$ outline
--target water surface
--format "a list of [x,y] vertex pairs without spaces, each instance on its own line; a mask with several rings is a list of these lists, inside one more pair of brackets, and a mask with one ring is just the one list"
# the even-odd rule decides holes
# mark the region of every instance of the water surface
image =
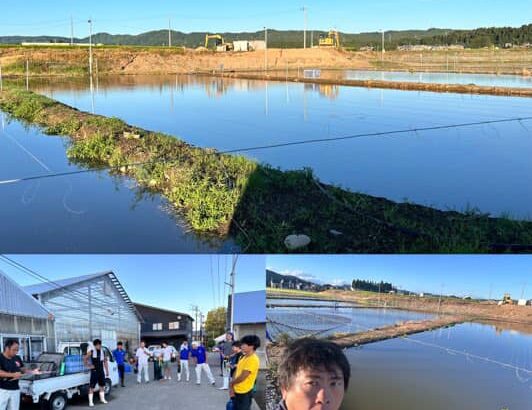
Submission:
[[491,409],[528,410],[532,401],[532,335],[499,329],[486,325],[467,323],[452,328],[433,331],[402,338],[370,344],[358,349],[348,349],[346,353],[352,368],[352,378],[342,409],[403,410],[444,410],[453,409],[484,410]]
[[[110,116],[117,116],[132,124],[178,136],[195,145],[223,150],[232,150],[320,138],[359,136],[355,138],[301,145],[243,151],[248,157],[285,169],[312,168],[320,180],[372,195],[447,209],[464,210],[474,208],[486,213],[528,219],[532,214],[532,162],[529,154],[532,150],[532,120],[458,127],[452,125],[532,116],[532,105],[528,98],[358,88],[348,87],[195,77],[124,76],[97,80],[94,85],[92,94],[86,80],[55,80],[51,82],[30,82],[30,87],[80,109]],[[405,133],[371,136],[365,134],[398,131],[409,131]],[[447,126],[451,128],[424,131],[419,128]]]
[[[169,207],[166,201],[158,195],[142,193],[131,179],[122,177],[110,176],[106,170],[77,175],[0,185],[0,252],[5,253],[42,253],[65,252],[102,253],[132,253],[173,252],[186,253],[229,252],[235,248],[231,242],[204,240],[189,232],[184,223]],[[33,127],[24,127],[20,122],[14,121],[7,122],[0,112],[2,123],[0,130],[0,181],[35,175],[84,169],[68,162],[66,157],[67,139],[45,135]]]

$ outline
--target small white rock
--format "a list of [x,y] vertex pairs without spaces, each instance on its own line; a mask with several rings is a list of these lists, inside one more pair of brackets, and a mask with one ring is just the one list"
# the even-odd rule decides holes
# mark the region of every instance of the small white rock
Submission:
[[309,236],[302,234],[300,235],[290,235],[285,238],[284,243],[286,247],[290,250],[294,250],[299,249],[305,247],[310,244],[311,240]]

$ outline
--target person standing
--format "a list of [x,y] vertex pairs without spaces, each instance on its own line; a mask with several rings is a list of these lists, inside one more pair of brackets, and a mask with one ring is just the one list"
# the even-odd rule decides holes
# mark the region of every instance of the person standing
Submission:
[[19,380],[25,373],[34,374],[40,373],[37,371],[26,370],[22,359],[18,356],[19,348],[19,342],[16,340],[7,340],[4,345],[3,353],[0,353],[0,410],[19,410],[20,404],[20,395]]
[[221,342],[219,346],[221,358],[221,368],[222,372],[221,375],[223,378],[223,385],[219,390],[228,390],[229,386],[230,372],[230,358],[233,353],[234,337],[233,333],[227,330],[225,337],[225,341]]
[[253,392],[260,365],[260,361],[256,353],[256,349],[260,346],[260,338],[255,335],[249,335],[243,337],[240,341],[243,355],[238,362],[235,374],[235,378],[230,382],[230,396],[232,399],[234,410],[250,410],[253,396]]
[[208,379],[211,385],[215,385],[215,381],[213,376],[209,365],[207,362],[207,352],[205,348],[202,344],[197,342],[193,342],[191,354],[196,360],[195,373],[196,371],[196,384],[201,384],[201,377],[202,369],[206,374]]
[[123,344],[120,340],[117,344],[117,348],[113,352],[113,357],[114,357],[117,364],[119,376],[122,388],[123,387],[125,387],[125,365],[127,353],[123,348]]
[[219,344],[220,357],[221,375],[224,381],[224,386],[220,389],[226,389],[228,388],[230,368],[229,370],[229,359],[232,354],[232,348],[234,341],[234,337],[233,332],[227,331],[225,335],[225,340]]
[[154,366],[154,381],[158,381],[162,379],[162,348],[158,347],[154,349],[152,353]]
[[184,371],[186,375],[186,381],[189,382],[189,365],[190,349],[188,345],[188,341],[186,340],[181,344],[180,349],[178,363],[179,370],[178,373],[178,381],[182,381],[181,380],[182,375]]
[[239,361],[243,355],[241,347],[241,341],[237,341],[233,343],[233,353],[229,359],[230,377],[233,378]]
[[163,348],[162,349],[162,354],[163,358],[162,363],[162,368],[164,376],[164,380],[171,380],[171,363],[174,350],[171,346],[168,345],[168,342],[164,341],[162,344]]
[[137,380],[138,384],[142,384],[142,376],[144,373],[144,376],[146,383],[149,383],[149,360],[150,354],[148,350],[146,349],[144,341],[141,341],[140,347],[136,350],[137,369],[138,367]]
[[88,399],[89,397],[89,407],[94,407],[93,396],[94,398],[94,390],[97,384],[99,387],[99,391],[100,403],[107,404],[105,397],[105,381],[106,377],[109,377],[109,373],[108,360],[102,349],[102,341],[96,338],[93,342],[93,346],[91,350],[88,350],[84,360],[85,366],[91,370]]

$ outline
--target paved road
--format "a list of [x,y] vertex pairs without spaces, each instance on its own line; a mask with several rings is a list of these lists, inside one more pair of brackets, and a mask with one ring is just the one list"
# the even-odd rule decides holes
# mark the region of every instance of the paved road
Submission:
[[[99,403],[99,397],[95,395],[95,409],[106,410],[179,410],[225,410],[228,399],[228,393],[218,389],[222,384],[217,354],[209,354],[209,361],[213,375],[216,381],[216,387],[210,386],[204,373],[202,377],[202,385],[196,385],[194,366],[191,366],[190,382],[177,382],[177,367],[174,363],[172,370],[172,380],[155,382],[153,380],[148,384],[137,385],[135,374],[126,374],[126,387],[114,387],[110,397],[108,398],[109,404],[103,405]],[[70,403],[69,409],[75,410],[88,407],[88,398],[73,399]],[[23,406],[23,410],[36,410],[38,406]],[[153,378],[153,368],[150,368],[150,378]]]

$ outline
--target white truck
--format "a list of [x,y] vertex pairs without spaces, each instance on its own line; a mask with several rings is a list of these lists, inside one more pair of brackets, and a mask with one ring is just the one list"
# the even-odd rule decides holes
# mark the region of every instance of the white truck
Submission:
[[[23,376],[19,382],[21,393],[24,399],[40,404],[43,410],[63,410],[67,408],[69,400],[76,396],[83,396],[88,394],[90,379],[90,371],[84,367],[81,361],[86,352],[93,348],[91,343],[62,343],[59,347],[59,353],[42,353],[36,362],[27,365],[39,369],[41,374]],[[109,368],[109,374],[106,380],[105,388],[106,396],[110,394],[113,387],[119,384],[118,367],[110,350],[105,346],[101,347],[108,360]],[[73,368],[75,372],[69,373],[65,361],[69,358],[76,358],[78,355],[80,361],[78,366]],[[96,386],[96,391],[100,388]]]

